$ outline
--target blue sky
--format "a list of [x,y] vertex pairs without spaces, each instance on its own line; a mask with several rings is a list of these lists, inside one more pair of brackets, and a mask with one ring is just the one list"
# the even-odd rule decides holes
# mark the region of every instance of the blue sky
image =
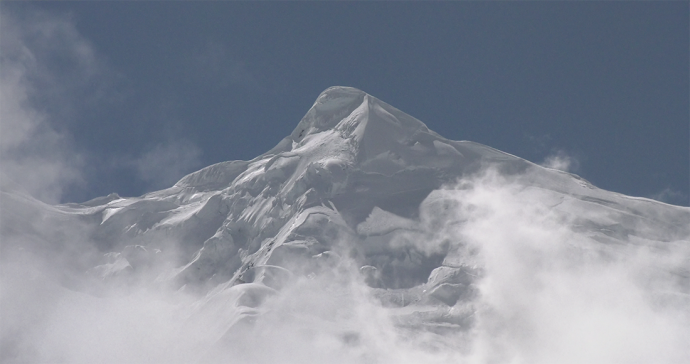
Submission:
[[424,121],[431,129],[450,139],[479,142],[538,163],[570,160],[569,169],[602,188],[635,196],[649,197],[688,206],[690,177],[689,6],[687,2],[371,2],[260,2],[110,2],[4,3],[0,4],[0,69],[2,92],[2,171],[30,192],[48,202],[82,201],[113,192],[129,197],[169,186],[186,173],[219,161],[253,158],[271,148],[294,128],[320,92],[331,85],[355,86]]

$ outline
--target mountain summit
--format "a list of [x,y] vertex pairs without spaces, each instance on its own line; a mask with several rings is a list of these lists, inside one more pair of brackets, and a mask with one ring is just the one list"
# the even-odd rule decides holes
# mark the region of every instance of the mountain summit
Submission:
[[[143,196],[136,203],[136,209],[128,208],[130,200],[104,206],[104,211],[118,210],[101,223],[103,229],[114,228],[120,219],[135,221],[147,216],[156,216],[155,221],[148,220],[145,226],[134,225],[120,226],[117,231],[138,231],[144,235],[162,233],[174,237],[185,236],[183,244],[186,253],[196,252],[190,262],[174,275],[181,284],[205,282],[210,279],[216,284],[228,279],[237,280],[248,267],[273,263],[284,252],[305,250],[303,256],[309,257],[330,251],[332,243],[314,233],[326,231],[328,225],[349,237],[356,237],[359,224],[373,218],[414,219],[418,217],[420,204],[431,192],[464,176],[476,173],[490,163],[508,173],[517,173],[534,165],[518,158],[475,143],[450,141],[429,130],[424,123],[361,91],[345,87],[332,87],[323,92],[292,133],[270,151],[250,161],[238,161],[219,163],[184,177],[172,188]],[[308,226],[325,216],[329,223],[306,234],[299,244],[291,242],[303,226]],[[177,203],[174,209],[158,203],[173,198]],[[189,232],[196,231],[198,223],[214,225],[202,228],[203,234]],[[405,280],[395,271],[390,271],[391,280]],[[428,266],[426,276],[414,278],[421,283],[434,267]],[[124,218],[135,211],[140,218]],[[215,212],[212,219],[203,213]]]
[[[508,310],[503,296],[515,290],[516,299],[524,299],[521,289],[542,297],[534,287],[550,287],[548,277],[561,277],[576,286],[580,281],[570,274],[585,265],[591,269],[627,259],[641,248],[656,257],[637,272],[654,271],[652,282],[664,281],[664,290],[652,296],[675,307],[688,307],[689,279],[687,265],[678,264],[688,257],[690,209],[600,190],[576,175],[544,167],[474,142],[448,140],[430,130],[424,123],[359,90],[346,87],[331,87],[322,93],[291,134],[267,152],[251,160],[218,163],[185,176],[170,188],[127,199],[114,194],[84,203],[49,206],[13,191],[2,191],[3,256],[23,263],[20,276],[31,266],[46,273],[62,287],[96,297],[108,297],[142,289],[152,289],[195,298],[187,317],[203,317],[205,333],[182,360],[222,361],[243,351],[241,345],[268,323],[282,329],[287,337],[314,330],[333,340],[333,352],[348,351],[346,362],[378,361],[371,358],[371,334],[364,321],[381,316],[401,337],[423,337],[417,344],[425,354],[444,349],[469,356],[473,337],[483,337],[527,308]],[[353,318],[362,312],[354,306],[381,312],[360,322]],[[513,334],[510,330],[501,333],[510,341]],[[286,319],[294,326],[279,326]],[[610,276],[610,271],[603,270],[602,279]],[[300,317],[294,323],[285,317]]]

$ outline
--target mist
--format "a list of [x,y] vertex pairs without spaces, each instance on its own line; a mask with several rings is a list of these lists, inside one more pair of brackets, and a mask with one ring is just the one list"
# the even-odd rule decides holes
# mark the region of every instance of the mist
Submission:
[[[2,362],[120,363],[125,362],[158,363],[218,362],[243,363],[292,363],[315,362],[342,363],[621,363],[685,363],[690,356],[690,301],[687,269],[690,256],[687,237],[662,242],[629,235],[627,244],[609,244],[594,240],[591,231],[579,228],[588,218],[601,220],[600,211],[569,212],[553,208],[556,193],[519,183],[530,176],[507,178],[491,169],[431,193],[421,204],[416,235],[408,235],[403,243],[427,255],[445,251],[444,264],[470,266],[477,275],[451,307],[422,301],[392,306],[381,300],[382,293],[403,296],[412,291],[371,288],[356,256],[348,254],[358,242],[340,235],[328,259],[297,273],[278,267],[254,267],[280,278],[268,285],[266,280],[239,284],[222,283],[206,293],[160,283],[161,278],[177,267],[162,263],[131,271],[125,278],[106,280],[85,274],[86,268],[105,261],[97,241],[89,240],[89,227],[44,215],[20,214],[34,228],[34,238],[12,229],[13,215],[8,216],[7,194],[3,194],[2,315]],[[465,317],[466,324],[455,330],[435,331],[408,318],[436,312]],[[304,261],[324,259],[306,256],[283,265],[304,265]],[[180,244],[170,241],[168,255]]]
[[[112,153],[88,148],[70,132],[92,124],[85,110],[113,110],[137,93],[78,30],[73,16],[4,6],[0,18],[0,130],[0,363],[470,363],[690,363],[690,209],[602,191],[568,172],[579,172],[582,160],[558,149],[538,166],[483,146],[443,139],[414,118],[358,90],[335,87],[321,95],[293,135],[252,162],[223,162],[176,181],[201,165],[205,150],[188,138],[177,135],[168,120],[176,109],[142,111],[155,133],[142,138],[148,145]],[[205,84],[218,73],[216,84],[264,88],[225,45],[210,43],[182,64],[186,84]],[[147,190],[166,188],[137,198],[122,198],[115,194],[82,203],[58,204],[113,184],[116,176]],[[683,193],[666,188],[655,199],[677,201]],[[126,127],[122,137],[135,137]]]
[[690,353],[685,344],[689,340],[687,267],[689,255],[687,240],[658,244],[642,243],[630,235],[629,244],[611,246],[592,239],[591,232],[581,230],[578,225],[589,219],[601,219],[595,211],[583,211],[579,214],[566,214],[553,208],[554,193],[512,182],[491,171],[478,180],[470,181],[464,189],[446,192],[460,206],[455,212],[463,224],[449,232],[449,238],[459,240],[477,249],[477,257],[486,273],[478,283],[479,299],[471,362],[558,363],[646,363],[650,362],[679,363],[690,358]]

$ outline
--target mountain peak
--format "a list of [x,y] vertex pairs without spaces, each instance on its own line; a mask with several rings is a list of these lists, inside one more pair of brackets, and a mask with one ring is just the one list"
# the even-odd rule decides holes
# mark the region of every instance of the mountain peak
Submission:
[[[121,198],[115,194],[80,204],[51,206],[29,199],[15,183],[9,192],[2,191],[0,227],[3,274],[6,267],[25,284],[35,285],[29,293],[2,295],[20,315],[27,306],[33,317],[51,318],[43,313],[56,312],[66,327],[93,328],[76,347],[88,349],[93,337],[106,339],[139,332],[147,323],[158,322],[158,313],[183,320],[173,326],[164,325],[161,332],[174,332],[158,346],[136,347],[134,360],[109,357],[116,362],[156,361],[227,362],[239,357],[242,362],[305,362],[282,348],[301,341],[310,349],[318,335],[318,346],[342,362],[357,363],[371,359],[394,363],[402,360],[368,354],[370,343],[409,343],[409,337],[423,337],[430,353],[445,347],[461,350],[473,348],[472,335],[484,335],[482,322],[497,322],[516,313],[514,306],[501,304],[516,293],[530,298],[539,293],[560,306],[571,307],[571,299],[596,301],[611,282],[630,289],[614,307],[632,307],[628,318],[640,312],[648,316],[660,307],[684,309],[690,301],[690,281],[687,272],[690,210],[600,190],[573,175],[541,167],[478,143],[448,140],[430,130],[419,120],[357,89],[333,86],[323,92],[292,133],[271,150],[251,160],[220,162],[184,177],[173,187],[134,198]],[[29,352],[61,346],[53,332]],[[280,352],[280,360],[253,360],[251,350],[262,351]],[[160,348],[187,348],[188,356],[157,357]],[[654,303],[648,312],[640,311],[642,301],[629,303],[630,296]],[[621,277],[639,277],[645,286],[639,288]],[[609,294],[601,307],[585,305],[583,312],[610,306]],[[564,317],[552,307],[540,306],[531,315],[545,310]],[[62,286],[59,291],[43,283],[49,278]],[[157,337],[159,331],[144,332],[142,338]],[[57,352],[36,361],[49,361],[63,352]],[[80,290],[102,298],[94,299],[71,290]],[[380,324],[394,336],[373,329]],[[621,270],[628,256],[632,269]],[[108,326],[108,322],[140,324]],[[516,342],[524,342],[520,327]],[[172,301],[150,300],[159,296]],[[102,318],[91,313],[106,312]]]
[[283,156],[298,157],[304,161],[299,164],[305,166],[312,162],[329,164],[336,160],[366,172],[381,173],[389,176],[409,168],[440,168],[444,174],[453,176],[476,169],[475,162],[483,158],[514,161],[518,158],[476,143],[449,140],[432,131],[421,121],[363,91],[352,87],[334,86],[323,91],[290,135],[286,137],[272,149],[250,161],[221,162],[185,176],[177,183],[177,187],[194,187],[204,189],[219,189],[229,185],[253,163]]
[[316,133],[330,129],[336,126],[343,117],[348,115],[359,106],[369,95],[362,91],[352,87],[334,86],[323,91],[317,98],[312,106],[291,134],[292,141],[300,142],[306,135]]
[[[291,134],[291,139],[296,142],[302,141],[307,135],[319,133],[331,129],[338,130],[345,136],[356,136],[362,139],[365,129],[370,129],[369,124],[382,124],[386,130],[395,134],[413,134],[419,130],[429,133],[429,130],[424,123],[408,115],[394,107],[356,88],[340,86],[333,86],[323,91],[317,98],[315,102]],[[386,135],[380,135],[378,137],[386,137]]]

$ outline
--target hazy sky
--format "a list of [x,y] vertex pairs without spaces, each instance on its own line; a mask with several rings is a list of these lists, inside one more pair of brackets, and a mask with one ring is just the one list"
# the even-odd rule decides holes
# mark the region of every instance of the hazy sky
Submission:
[[689,4],[685,2],[407,2],[403,3],[243,2],[107,2],[0,3],[1,11],[2,171],[37,196],[49,202],[82,201],[113,192],[129,197],[171,185],[186,173],[220,161],[252,158],[266,151],[291,132],[322,90],[334,84],[359,88],[425,122],[433,130],[450,139],[476,141],[541,164],[555,156],[572,161],[569,169],[604,189],[688,206],[690,173],[689,62]]

